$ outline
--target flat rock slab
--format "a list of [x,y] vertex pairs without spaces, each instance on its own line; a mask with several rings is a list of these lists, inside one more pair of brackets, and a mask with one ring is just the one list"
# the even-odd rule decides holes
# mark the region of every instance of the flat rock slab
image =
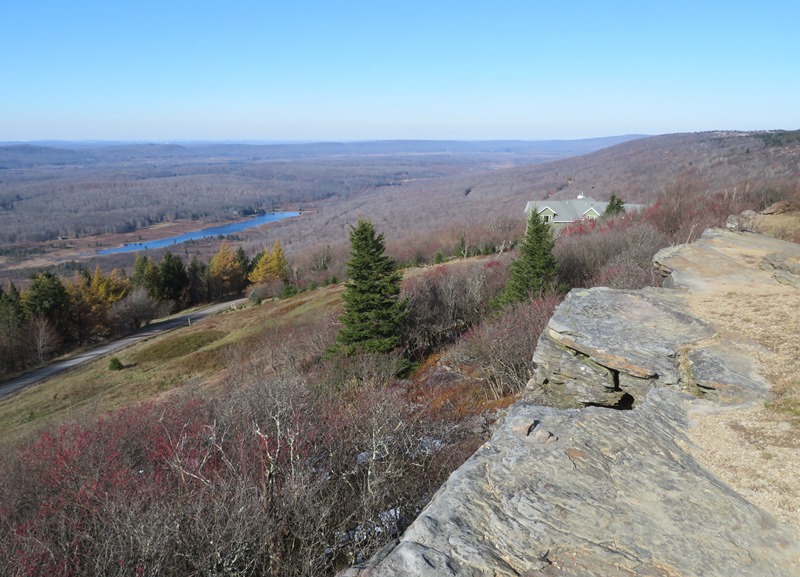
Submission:
[[796,576],[800,561],[800,544],[797,534],[732,491],[698,465],[685,448],[686,397],[671,389],[653,389],[635,411],[618,411],[596,407],[580,410],[559,410],[523,403],[516,404],[492,439],[452,475],[389,555],[369,566],[350,570],[349,574],[363,577],[413,575],[424,576],[640,576]]
[[[694,244],[666,248],[655,255],[654,262],[670,280],[668,286],[700,292],[725,290],[728,286],[756,286],[763,287],[771,282],[775,284],[789,284],[797,288],[800,284],[800,245],[755,234],[730,232],[715,229],[706,231]],[[765,279],[758,269],[766,270],[772,273],[772,279]]]
[[526,392],[526,398],[562,408],[598,405],[611,407],[632,406],[653,386],[673,386],[699,397],[711,396],[727,403],[740,403],[764,397],[766,386],[753,365],[734,343],[722,341],[711,325],[687,312],[683,298],[674,291],[659,289],[628,291],[598,287],[572,290],[555,312],[539,341],[533,356],[535,370]]
[[547,335],[558,344],[586,355],[598,364],[634,377],[659,379],[668,384],[676,384],[679,379],[675,358],[680,347],[710,338],[714,333],[712,326],[685,312],[684,304],[665,291],[625,291],[599,287],[586,290],[572,290],[548,323]]

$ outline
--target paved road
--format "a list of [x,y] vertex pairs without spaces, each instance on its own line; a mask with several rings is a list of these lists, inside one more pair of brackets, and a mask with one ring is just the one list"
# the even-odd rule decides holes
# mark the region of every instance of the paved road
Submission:
[[155,322],[142,329],[134,334],[100,346],[63,361],[59,361],[32,371],[22,376],[0,384],[0,399],[16,392],[25,387],[45,380],[55,375],[103,356],[109,353],[164,332],[187,325],[217,312],[243,304],[246,299],[233,301],[217,304],[178,315],[165,320]]

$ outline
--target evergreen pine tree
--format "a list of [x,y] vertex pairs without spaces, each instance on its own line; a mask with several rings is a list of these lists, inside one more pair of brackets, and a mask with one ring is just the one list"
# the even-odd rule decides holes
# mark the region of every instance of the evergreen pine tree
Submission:
[[351,245],[351,257],[347,264],[349,279],[346,284],[343,299],[344,312],[340,318],[341,326],[337,341],[348,355],[358,351],[387,352],[399,346],[402,341],[401,329],[406,315],[406,302],[400,299],[401,275],[396,269],[395,262],[384,254],[384,234],[376,235],[374,227],[370,221],[359,218],[358,225],[352,228],[349,236]]
[[167,250],[163,255],[159,268],[160,288],[159,298],[171,300],[180,306],[185,302],[186,298],[185,291],[189,281],[185,266],[181,258]]
[[246,275],[252,270],[253,264],[247,256],[243,248],[240,246],[235,253],[235,258],[240,267]]
[[0,291],[0,366],[6,370],[11,371],[20,366],[23,358],[22,344],[24,340],[23,327],[25,320],[25,312],[20,293],[12,281],[5,292]]
[[604,212],[604,216],[612,216],[621,214],[625,212],[624,204],[625,204],[623,200],[616,196],[616,194],[612,191],[609,202]]
[[187,270],[187,305],[192,306],[209,300],[210,296],[210,278],[207,265],[194,256]]
[[25,310],[29,318],[40,317],[46,318],[52,326],[63,339],[67,336],[70,308],[70,294],[60,278],[51,272],[47,271],[40,273],[36,273],[31,276],[31,282],[23,298]]
[[519,250],[519,257],[510,264],[510,277],[503,292],[495,303],[500,306],[516,303],[547,290],[557,289],[557,263],[553,254],[554,240],[550,226],[544,222],[534,209],[529,216],[525,236]]
[[134,272],[131,278],[131,284],[133,288],[142,287],[146,289],[151,297],[156,298],[161,298],[161,280],[159,266],[148,255],[140,256],[137,254],[134,261]]

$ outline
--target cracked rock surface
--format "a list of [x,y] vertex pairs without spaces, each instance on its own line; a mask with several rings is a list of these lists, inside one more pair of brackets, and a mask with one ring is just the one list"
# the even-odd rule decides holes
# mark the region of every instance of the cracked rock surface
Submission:
[[[680,291],[713,290],[715,281],[732,291],[738,283],[756,283],[757,273],[735,268],[737,258],[749,259],[773,282],[785,286],[799,250],[756,237],[758,251],[748,253],[748,240],[741,234],[712,232],[697,243],[661,254],[661,267],[672,272],[673,285],[681,288],[634,291],[599,289],[573,291],[556,311],[533,356],[538,366],[521,401],[512,406],[492,438],[454,473],[399,541],[364,565],[344,572],[348,577],[431,576],[711,576],[800,576],[800,537],[796,530],[765,512],[699,464],[689,431],[691,412],[697,407],[731,407],[762,404],[769,390],[742,346],[720,335],[713,324],[690,313]],[[757,253],[782,254],[761,263]],[[716,271],[716,281],[707,271]]]
[[[690,399],[674,390],[652,389],[635,411],[616,411],[596,406],[581,410],[561,410],[520,402],[511,408],[503,425],[488,442],[449,479],[390,554],[374,566],[361,572],[362,577],[411,575],[580,576],[636,575],[657,576],[697,575],[746,576],[796,575],[800,562],[800,547],[797,534],[741,497],[705,471],[681,446],[686,425],[685,405]],[[534,437],[540,429],[558,440],[542,443]]]

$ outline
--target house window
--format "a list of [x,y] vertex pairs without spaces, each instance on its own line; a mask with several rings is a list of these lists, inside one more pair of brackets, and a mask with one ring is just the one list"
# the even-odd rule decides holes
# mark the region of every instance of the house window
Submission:
[[550,218],[552,218],[548,215],[543,215],[543,222],[546,224],[550,222]]

